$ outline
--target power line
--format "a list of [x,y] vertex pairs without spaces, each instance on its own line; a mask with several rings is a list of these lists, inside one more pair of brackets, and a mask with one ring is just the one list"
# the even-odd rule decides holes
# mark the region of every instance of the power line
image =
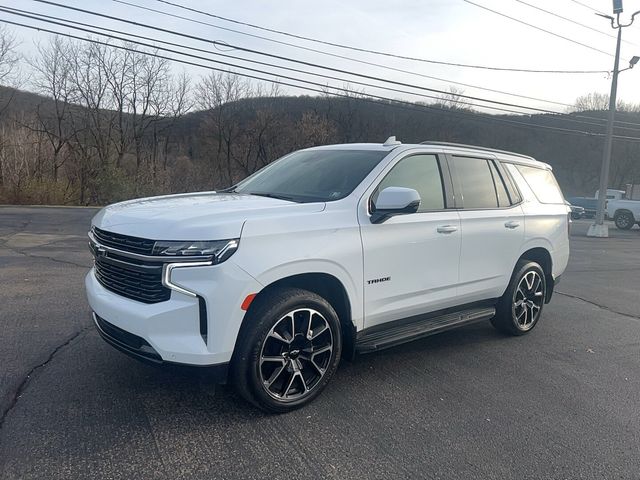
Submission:
[[[407,74],[427,78],[495,93],[572,108],[576,105],[557,101],[513,93],[438,77],[426,75],[411,71],[396,68],[385,65],[369,62],[324,51],[317,50],[302,46],[255,35],[246,32],[230,29],[206,22],[139,5],[123,0],[113,0],[113,1],[136,8],[195,23],[209,26],[256,38],[322,54]],[[223,20],[296,37],[296,35],[251,24],[213,14],[167,1],[157,0],[167,4]],[[573,114],[577,118],[582,118],[606,123],[605,119],[582,114],[583,115]],[[617,124],[640,126],[640,123],[615,120]],[[578,73],[590,73],[586,71],[555,71],[555,73],[571,72]],[[312,41],[317,40],[307,37],[299,37]],[[534,72],[553,72],[551,71],[535,70]],[[554,114],[564,114],[560,112],[547,111]],[[607,71],[602,73],[611,73]]]
[[603,14],[603,12],[596,9],[591,6],[584,3],[580,1],[576,0],[568,0],[570,1],[581,6],[590,10],[593,12],[600,14]]
[[[59,32],[44,28],[20,23],[0,18],[2,22],[22,27],[78,40],[85,42],[103,45],[109,47],[142,54],[153,57],[225,73],[229,73],[248,78],[277,84],[328,95],[354,99],[353,94],[359,93],[350,89],[314,83],[321,88],[313,88],[285,82],[279,79],[274,79],[222,69],[190,61],[160,55],[142,50],[137,50],[133,48],[109,43],[65,33]],[[423,112],[427,110],[449,115],[479,120],[480,118],[503,124],[541,129],[560,133],[594,137],[601,137],[605,134],[543,125],[512,120],[499,117],[476,113],[463,112],[422,105],[418,105],[414,103],[376,95],[369,95],[365,97],[356,97],[360,100],[380,105],[383,100],[383,105]],[[622,136],[616,134],[615,138],[633,142],[640,142],[640,137]],[[314,84],[313,82],[293,79],[295,81]],[[345,93],[328,92],[327,88]],[[262,72],[276,77],[278,75],[268,72]],[[182,53],[178,54],[187,55]]]
[[[358,92],[344,88],[318,84],[323,89],[297,85],[277,79],[267,78],[249,74],[236,72],[175,58],[165,56],[124,46],[109,43],[65,33],[59,32],[44,28],[4,19],[0,19],[4,23],[87,42],[141,54],[157,58],[225,73],[229,73],[248,78],[277,84],[328,95],[353,99]],[[536,128],[567,134],[596,137],[600,137],[604,134],[577,130],[555,127],[517,121],[480,114],[448,110],[440,108],[427,106],[376,95],[369,95],[365,97],[355,97],[359,100],[378,105],[383,101],[382,105],[424,112],[425,110],[434,111],[443,114],[461,117],[470,118],[474,120],[485,119],[499,123],[518,126]],[[619,139],[636,142],[640,142],[640,137],[615,136]],[[340,91],[345,93],[327,92],[327,88]],[[268,73],[266,74],[276,76],[275,74]]]
[[[184,6],[167,0],[156,0],[156,1],[182,9],[233,23],[298,39],[322,44],[335,47],[373,54],[413,61],[432,63],[461,67],[487,69],[491,70],[512,71],[547,73],[570,73],[570,71],[561,71],[521,69],[493,67],[445,62],[406,56],[346,45],[295,34],[288,32],[269,28],[213,14],[193,8]],[[584,71],[575,71],[571,73],[587,73]],[[113,0],[119,3],[127,3],[121,0]]]
[[[518,94],[471,84],[424,74],[412,71],[396,68],[381,64],[374,63],[319,50],[312,49],[263,37],[257,36],[234,30],[227,29],[209,23],[197,21],[197,20],[175,15],[126,2],[122,2],[115,0],[114,1],[135,7],[173,17],[230,31],[278,43],[282,43],[286,45],[318,53],[386,69],[393,71],[458,85],[499,94],[510,96],[568,107],[573,107],[573,105],[561,102]],[[43,14],[37,14],[45,17],[59,19],[59,17],[48,16]],[[6,7],[11,10],[25,12],[27,11]],[[103,27],[94,26],[94,28],[98,28],[111,31]],[[69,22],[78,23],[70,20],[65,20]],[[155,40],[164,43],[172,43]],[[191,47],[182,46],[186,48],[193,48]]]
[[[576,21],[572,19],[529,3],[522,0],[514,0],[517,2],[527,6],[534,9],[538,10],[571,23],[592,31],[611,38],[616,38],[616,36],[598,29]],[[637,45],[634,43],[622,40],[626,44]]]
[[[367,61],[352,57],[345,56],[322,50],[315,49],[274,39],[224,27],[210,23],[144,6],[123,0],[114,0],[112,1],[136,8],[187,21],[198,24],[200,24],[267,41],[332,57],[359,63],[405,74],[449,83],[466,87],[519,98],[568,107],[573,107],[573,105],[562,102],[519,94],[462,82],[424,74],[417,72],[398,68],[383,64]],[[537,73],[555,73],[559,74],[566,73],[610,73],[607,71],[565,71],[505,69],[507,71]],[[206,15],[210,14],[191,8],[190,10]],[[228,21],[239,22],[234,20],[230,19]]]
[[[290,43],[225,27],[179,15],[140,5],[124,0],[111,0],[118,3],[167,16],[184,20],[243,35],[320,54],[348,60],[413,75],[420,76],[427,78],[437,78],[372,62],[362,60],[304,46]],[[486,70],[521,73],[565,74],[609,74],[609,70],[551,70],[508,68],[476,65],[456,63],[423,59],[416,59],[429,63],[466,68],[486,69]],[[200,10],[190,9],[205,15],[209,13]],[[551,103],[558,103],[546,100],[541,100]],[[499,92],[509,95],[509,93],[503,92]]]
[[[238,50],[261,55],[286,61],[297,63],[316,68],[323,69],[373,80],[443,94],[449,96],[450,92],[405,83],[357,73],[293,59],[233,45],[227,43],[173,31],[116,17],[87,10],[62,5],[62,7],[74,10],[78,10],[89,14],[139,26],[200,41],[216,45],[230,46]],[[475,97],[462,94],[456,96],[486,103],[492,103],[507,107],[512,107],[524,109],[555,115],[568,115],[563,113],[549,110],[522,105],[496,101],[479,97]],[[187,48],[215,55],[219,55],[240,60],[311,75],[319,76],[336,80],[334,77],[312,72],[302,71],[288,67],[231,56],[187,46],[179,45],[182,48]],[[398,89],[371,84],[352,80],[341,79],[336,79],[342,81],[345,81],[371,87],[384,89],[392,91],[414,95],[419,95],[429,98],[433,98],[441,100],[441,98]],[[561,118],[561,119],[575,123],[600,126],[592,121],[605,122],[602,119],[585,115],[574,115],[574,118]],[[523,114],[525,112],[516,111],[503,108],[499,108],[488,105],[475,105],[479,107],[519,114]],[[449,102],[467,105],[473,105],[475,104],[454,99]],[[620,124],[627,124],[635,126],[640,126],[640,124],[629,122],[620,122]],[[637,130],[637,129],[619,126],[618,128],[629,130]],[[232,64],[225,64],[237,68],[248,68]],[[583,118],[591,122],[585,122],[574,119],[576,118]],[[195,58],[209,61],[213,60],[197,56]],[[182,52],[168,51],[175,53],[182,54]],[[161,43],[172,43],[160,40]],[[98,33],[94,32],[89,31],[89,33]],[[10,10],[19,10],[10,8]],[[154,39],[150,39],[154,41],[159,41]]]
[[474,2],[470,0],[463,0],[464,2],[475,6],[498,15],[524,25],[553,36],[583,47],[609,56],[614,56],[609,52],[605,51],[584,43],[580,42],[569,37],[564,36],[529,23],[485,6]]
[[[384,65],[344,56],[334,53],[294,44],[266,37],[224,27],[190,18],[139,5],[123,0],[112,0],[115,2],[141,9],[208,26],[259,39],[313,52],[324,55],[331,56],[391,70],[413,75],[421,76],[427,78],[435,78],[415,72],[400,69]],[[510,68],[457,63],[424,59],[415,59],[416,61],[457,67],[483,69],[496,71],[530,73],[559,74],[608,74],[609,70],[567,70]],[[208,15],[207,12],[191,9],[204,15]],[[218,17],[229,21],[238,22],[231,19],[227,19],[223,17]],[[546,100],[541,100],[551,103],[560,103]],[[499,92],[509,95],[507,92]]]
[[[172,46],[237,60],[244,61],[256,64],[329,79],[375,88],[458,104],[473,106],[478,106],[473,103],[452,99],[445,100],[441,97],[423,94],[362,82],[327,75],[260,61],[252,60],[180,44],[150,37],[124,32],[117,30],[62,18],[13,8],[0,6],[0,12],[8,13],[61,26],[64,26],[92,34],[100,35],[125,42],[131,42],[145,47],[158,49],[202,60],[219,63],[237,68],[247,68],[242,66],[218,61],[209,58],[177,51],[139,42],[133,42],[127,38],[104,34],[100,30]],[[522,115],[527,115],[523,112],[498,107],[479,105],[483,108]],[[577,122],[597,126],[601,124],[583,122]],[[92,30],[82,27],[90,27],[97,30]],[[45,19],[60,20],[52,21]],[[73,26],[73,24],[82,26]]]
[[[111,35],[106,35],[98,31],[80,27],[76,27],[68,24],[74,24],[137,38],[169,45],[181,48],[186,48],[191,50],[257,64],[296,72],[354,84],[422,97],[461,105],[478,106],[470,102],[461,101],[454,98],[449,99],[428,95],[362,82],[316,73],[309,72],[302,70],[233,56],[188,46],[140,35],[127,33],[117,30],[53,16],[16,9],[9,7],[0,7],[0,11],[11,13],[28,18],[58,25],[65,26],[88,33],[105,36],[125,42],[130,42],[130,39]],[[222,63],[215,60],[204,57],[187,54],[174,50],[161,48],[157,46],[136,42],[140,45],[151,48],[157,48],[181,55],[186,55],[201,60]],[[602,124],[577,120],[567,115],[557,119],[579,124],[602,127]],[[503,112],[525,115],[524,112],[492,106],[481,106],[480,107]],[[239,65],[222,62],[223,64],[237,68],[247,68]],[[623,129],[640,132],[639,128],[618,127]],[[66,23],[43,20],[38,17],[59,20]],[[585,118],[591,120],[598,120],[591,117],[574,115],[578,118]]]
[[[68,9],[130,24],[203,42],[226,47],[231,47],[237,50],[304,65],[310,67],[328,70],[333,72],[351,75],[370,80],[378,81],[405,87],[413,88],[440,94],[448,95],[451,93],[446,91],[382,78],[374,76],[326,66],[260,51],[205,38],[137,22],[130,20],[79,8],[60,4],[46,0],[33,0],[37,2],[48,4]],[[462,94],[458,94],[457,96],[465,99],[498,105],[505,107],[512,107],[525,109],[541,113],[560,114],[561,113],[550,110],[522,105],[513,103],[487,99],[480,97]],[[479,105],[488,108],[487,106]]]

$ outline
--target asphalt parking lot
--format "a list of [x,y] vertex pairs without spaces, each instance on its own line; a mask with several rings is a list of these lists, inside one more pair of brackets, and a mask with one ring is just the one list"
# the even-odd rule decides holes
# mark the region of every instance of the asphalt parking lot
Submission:
[[572,225],[572,258],[552,303],[546,306],[542,323],[528,337],[502,337],[485,322],[344,363],[323,395],[311,405],[288,415],[268,416],[242,402],[229,387],[214,387],[200,371],[154,368],[136,362],[107,346],[92,329],[82,283],[91,262],[84,235],[95,209],[0,207],[0,479],[58,479],[297,478],[429,478],[554,479],[639,478],[640,462],[640,229],[623,232],[611,227],[611,239],[586,239],[587,220]]

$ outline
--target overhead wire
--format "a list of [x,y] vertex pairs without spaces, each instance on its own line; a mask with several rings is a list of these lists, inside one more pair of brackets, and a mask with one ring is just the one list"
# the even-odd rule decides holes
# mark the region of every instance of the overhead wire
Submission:
[[[130,41],[132,39],[110,35],[83,27],[88,27],[172,46],[199,52],[252,63],[295,72],[353,84],[427,98],[450,103],[484,108],[504,112],[525,115],[525,112],[488,105],[479,105],[454,98],[443,99],[443,98],[375,84],[313,72],[298,69],[221,53],[175,43],[164,40],[94,25],[54,16],[17,9],[10,7],[0,7],[0,11],[17,15],[36,20],[40,19],[47,22],[76,29],[90,34],[103,35],[119,41]],[[571,115],[550,111],[543,111],[540,113],[548,113],[554,115],[554,119],[569,122],[600,127],[605,126],[592,121],[588,122],[576,119],[581,118],[589,120],[601,120],[593,117],[575,114]],[[231,67],[245,69],[246,67],[240,65],[217,61],[209,58],[147,44],[139,43],[143,46],[150,48],[159,48],[174,54],[185,55],[201,60],[210,61],[223,64]],[[640,129],[619,126],[616,128],[634,131],[640,131]],[[81,25],[77,27],[69,24]]]
[[602,54],[613,57],[612,53],[606,51],[571,38],[554,32],[509,15],[472,1],[470,0],[461,0],[464,2],[490,12],[513,21],[550,35],[555,37]]
[[[347,45],[295,34],[250,23],[237,20],[189,7],[167,0],[155,0],[158,2],[173,6],[178,8],[207,16],[225,21],[293,38],[340,48],[389,57],[419,62],[433,63],[460,67],[507,71],[516,71],[532,73],[593,73],[585,71],[576,71],[542,70],[524,69],[493,67],[480,65],[474,65],[446,62],[407,56]],[[112,0],[121,3],[132,5],[122,0]]]
[[[568,107],[572,107],[573,105],[562,102],[519,94],[444,78],[373,62],[338,54],[324,50],[320,50],[274,39],[224,27],[210,23],[152,8],[140,5],[124,0],[112,0],[121,4],[198,24],[204,25],[263,40],[332,57],[414,76],[435,80],[494,93]],[[609,74],[608,70],[594,71],[531,70],[505,69],[509,71],[536,73],[590,73]],[[187,9],[204,15],[212,15],[207,12],[191,8]],[[454,65],[473,68],[480,67],[472,65],[451,64],[443,62],[447,65]],[[223,17],[215,16],[214,17],[237,23],[245,23]],[[257,28],[263,27],[253,26]],[[170,3],[172,5],[179,5]]]
[[[230,47],[242,51],[303,65],[358,77],[387,83],[399,86],[412,88],[444,95],[449,95],[451,92],[378,77],[361,73],[330,67],[296,59],[230,44],[227,42],[222,42],[146,24],[101,13],[61,4],[45,0],[34,0],[34,1],[53,5],[72,10],[78,11],[92,15],[122,22],[191,39],[215,45]],[[457,97],[484,103],[489,103],[506,107],[511,107],[534,111],[540,113],[547,113],[557,115],[564,115],[566,114],[551,110],[489,99],[460,93],[456,95]],[[589,119],[597,121],[601,120],[594,117],[588,117]],[[486,105],[475,105],[488,108]]]
[[[540,11],[573,24],[592,31],[608,37],[613,39],[617,38],[616,35],[611,34],[590,26],[554,12],[543,8],[533,4],[527,2],[523,0],[514,0],[517,2],[524,5],[536,10]],[[621,40],[625,43],[632,45],[638,45],[634,43],[623,40]]]
[[[224,27],[178,15],[172,14],[148,7],[143,6],[122,0],[112,0],[115,2],[141,9],[157,13],[224,30],[243,35],[252,37],[317,53],[336,57],[398,71],[405,73],[423,76],[417,73],[412,72],[361,60],[303,46],[289,43]],[[448,62],[423,59],[415,59],[430,63],[467,68],[474,68],[507,72],[539,73],[548,74],[610,74],[609,70],[579,70],[537,69],[509,68]],[[43,0],[32,0],[48,4],[63,7],[67,6]]]
[[[232,73],[243,77],[288,86],[302,90],[340,97],[354,99],[353,95],[360,93],[349,89],[327,85],[317,84],[320,88],[316,88],[285,82],[279,79],[266,78],[251,74],[235,72],[190,61],[165,56],[121,45],[117,45],[93,39],[56,31],[41,27],[25,24],[4,19],[0,19],[1,22],[65,37],[118,49],[140,53],[153,57],[225,73]],[[435,111],[441,114],[466,118],[478,121],[482,119],[515,126],[535,128],[558,133],[594,137],[604,137],[604,134],[523,122],[479,113],[464,112],[428,106],[382,96],[370,94],[357,99],[365,102],[417,111]],[[614,135],[614,138],[632,142],[640,142],[640,137]],[[339,92],[329,92],[325,89],[337,90]],[[278,75],[264,72],[268,75]]]
[[[445,99],[441,97],[402,90],[344,78],[340,78],[328,75],[274,64],[221,53],[168,41],[131,33],[109,28],[61,18],[54,16],[24,11],[24,10],[0,6],[0,12],[11,13],[35,20],[42,19],[59,20],[46,22],[61,26],[65,26],[88,33],[105,36],[109,38],[126,42],[131,42],[130,38],[120,37],[113,35],[106,35],[98,30],[110,32],[131,37],[190,50],[256,64],[328,79],[375,88],[452,103],[478,107],[475,103],[452,99]],[[185,55],[202,60],[220,63],[216,60],[205,57],[192,55],[177,51],[139,42],[133,42],[139,45],[163,50],[181,55]],[[479,107],[521,115],[527,115],[521,111],[497,107],[480,105]],[[246,68],[235,64],[222,63],[225,65],[240,68]],[[597,126],[601,124],[583,122],[587,124]],[[90,27],[97,30],[92,30],[83,27]],[[77,27],[72,24],[81,25]]]
[[[265,37],[257,37],[262,39],[316,52],[325,55],[330,55],[336,57],[408,74],[441,81],[500,94],[572,108],[576,105],[557,101],[528,96],[461,82],[422,74],[415,72],[395,68],[385,65],[373,63],[324,51],[320,51],[299,45],[283,42]],[[254,28],[315,42],[331,45],[332,43],[279,30],[269,28],[233,19],[183,5],[167,0],[156,0],[156,1],[192,12],[218,19]],[[124,0],[111,0],[115,2],[163,15],[217,28],[225,28],[213,24],[140,5]],[[577,116],[574,112],[573,116],[590,120],[606,122],[604,119],[583,114]],[[640,123],[615,120],[615,124],[640,126]],[[230,30],[235,33],[256,37],[256,36],[242,31]],[[336,46],[358,50],[358,48],[336,43]],[[533,70],[538,73],[549,72],[561,73],[563,71]],[[567,71],[564,73],[591,73],[587,71]],[[549,14],[565,18],[547,10],[540,9]],[[516,0],[526,5],[538,8],[521,0]],[[371,50],[365,50],[370,53],[381,53]],[[592,29],[591,27],[575,22],[579,25]],[[606,33],[593,29],[597,31],[606,35]]]
[[578,0],[568,0],[575,4],[579,5],[592,11],[599,14],[603,14],[603,12],[599,10],[598,10],[591,6],[585,3]]

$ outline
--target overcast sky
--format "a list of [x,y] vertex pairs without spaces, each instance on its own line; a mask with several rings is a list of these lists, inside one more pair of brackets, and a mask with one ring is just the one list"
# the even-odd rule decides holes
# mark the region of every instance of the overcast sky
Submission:
[[[421,0],[397,2],[375,0],[310,2],[298,0],[263,1],[171,0],[176,3],[230,18],[292,33],[357,47],[434,60],[501,67],[570,70],[612,70],[615,45],[614,33],[607,21],[585,6],[571,0],[523,0],[528,3],[572,19],[605,33],[595,32],[540,11],[515,0],[472,0],[477,3],[612,54],[601,53],[539,31],[460,0]],[[438,65],[397,59],[327,46],[266,32],[181,10],[155,0],[126,0],[129,2],[224,27],[412,72],[402,73],[320,54],[147,11],[108,0],[56,0],[61,3],[168,29],[307,61],[438,89],[446,89],[454,81],[560,102],[572,104],[577,96],[594,91],[608,93],[611,81],[606,74],[574,75],[500,72]],[[201,48],[213,48],[208,44],[28,0],[0,0],[0,5],[34,11],[173,41]],[[636,70],[624,72],[620,77],[619,95],[622,100],[640,103],[640,64]],[[562,111],[565,107],[528,99],[518,98],[457,85],[465,94]],[[640,15],[635,25],[624,30],[622,56],[624,65],[634,55],[640,55]],[[47,34],[12,26],[21,42],[21,52],[32,56],[36,41],[47,41]],[[580,0],[581,3],[611,14],[611,0]],[[363,88],[369,93],[397,98],[421,100],[417,97],[377,89]],[[623,19],[627,20],[632,12],[640,9],[640,0],[625,0]],[[195,80],[207,70],[175,64],[176,72],[185,69]],[[0,18],[32,24],[38,23],[0,12]],[[326,83],[323,79],[289,73],[291,75]],[[232,52],[236,55],[270,61],[266,58]],[[440,77],[445,80],[427,79],[416,74]],[[66,27],[48,26],[53,29],[70,32]],[[297,94],[303,91],[287,88],[286,92]],[[331,82],[340,87],[342,82]]]

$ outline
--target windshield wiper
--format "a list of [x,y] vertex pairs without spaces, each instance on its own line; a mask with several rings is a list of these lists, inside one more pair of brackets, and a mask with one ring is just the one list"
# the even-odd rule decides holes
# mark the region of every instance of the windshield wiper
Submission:
[[250,195],[266,197],[270,198],[279,199],[287,201],[292,201],[298,203],[300,203],[293,199],[293,197],[288,196],[275,193],[259,192],[245,192]]

